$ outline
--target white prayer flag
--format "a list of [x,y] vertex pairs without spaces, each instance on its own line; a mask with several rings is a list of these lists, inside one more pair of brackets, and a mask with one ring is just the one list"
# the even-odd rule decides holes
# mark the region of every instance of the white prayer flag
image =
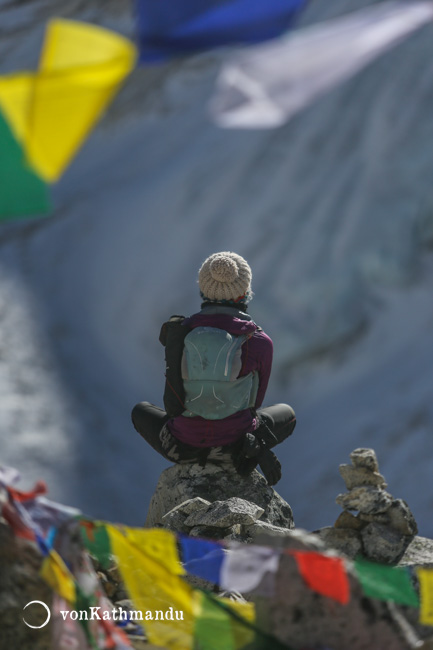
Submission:
[[279,126],[327,91],[351,77],[381,54],[399,43],[424,24],[433,20],[433,1],[405,2],[396,0],[375,5],[343,17],[328,21],[290,33],[286,36],[271,43],[240,51],[223,66],[216,83],[216,91],[211,101],[210,110],[214,120],[220,126],[228,128],[267,128]]
[[229,591],[238,591],[245,594],[258,586],[266,573],[276,573],[279,564],[280,550],[254,545],[230,544],[230,548],[224,559],[221,569],[220,580],[220,586]]

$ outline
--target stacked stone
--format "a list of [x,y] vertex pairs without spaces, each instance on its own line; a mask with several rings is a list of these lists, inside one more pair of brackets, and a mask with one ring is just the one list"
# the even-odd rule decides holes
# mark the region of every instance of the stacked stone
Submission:
[[[417,533],[417,524],[406,502],[401,499],[395,499],[385,489],[387,485],[383,476],[379,472],[378,462],[374,450],[360,448],[353,451],[350,456],[352,463],[340,465],[340,473],[349,492],[337,497],[336,501],[344,510],[335,523],[333,528],[322,529],[319,534],[324,541],[334,546],[351,557],[361,554],[374,561],[390,564],[397,563]],[[350,511],[357,511],[356,516]]]
[[224,500],[218,500],[210,502],[200,497],[196,497],[187,500],[172,509],[162,517],[162,526],[178,533],[182,533],[192,537],[201,537],[220,540],[236,540],[244,542],[251,542],[264,532],[276,536],[284,536],[290,533],[291,528],[284,528],[259,520],[265,510],[256,504],[241,498],[235,497]]
[[292,529],[294,525],[293,514],[290,506],[272,487],[268,486],[263,476],[255,469],[249,476],[240,476],[231,464],[220,466],[210,462],[204,467],[195,463],[189,463],[173,465],[162,472],[150,503],[145,526],[150,528],[162,526],[166,526],[163,517],[176,507],[199,497],[208,504],[240,497],[245,501],[263,508],[264,512],[259,520],[285,529]]

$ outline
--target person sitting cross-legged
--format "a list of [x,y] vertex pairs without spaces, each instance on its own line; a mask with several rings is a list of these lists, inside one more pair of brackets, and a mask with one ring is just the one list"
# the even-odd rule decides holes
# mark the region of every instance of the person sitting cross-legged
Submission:
[[272,367],[273,343],[269,336],[255,323],[247,312],[249,302],[252,296],[251,288],[252,272],[246,260],[232,252],[219,252],[208,257],[200,267],[198,280],[202,302],[200,311],[189,317],[173,316],[161,327],[160,340],[165,347],[166,377],[163,409],[146,402],[141,402],[132,409],[133,426],[153,448],[168,460],[176,463],[197,462],[203,465],[207,462],[225,462],[229,457],[240,475],[249,475],[258,464],[269,485],[275,485],[281,477],[281,466],[272,449],[292,434],[296,424],[295,413],[291,406],[284,404],[262,407]]

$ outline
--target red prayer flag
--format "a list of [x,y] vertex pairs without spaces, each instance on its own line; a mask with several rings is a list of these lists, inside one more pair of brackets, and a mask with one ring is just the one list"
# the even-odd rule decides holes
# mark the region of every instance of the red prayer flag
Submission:
[[17,501],[20,503],[30,500],[32,500],[39,496],[46,494],[48,490],[46,484],[43,480],[38,480],[35,485],[32,491],[25,492],[21,491],[11,487],[12,486],[7,486],[7,489],[13,500]]
[[343,559],[341,558],[327,556],[316,552],[308,551],[289,551],[289,554],[294,556],[297,562],[299,572],[310,589],[324,596],[331,598],[344,605],[348,603],[350,599],[350,587],[348,578]]
[[9,498],[0,509],[0,513],[10,526],[17,537],[23,538],[35,542],[37,539],[35,528],[31,518],[27,513],[21,504],[26,502],[46,493],[47,487],[44,481],[39,480],[31,491],[25,492],[13,488],[9,485],[5,485]]

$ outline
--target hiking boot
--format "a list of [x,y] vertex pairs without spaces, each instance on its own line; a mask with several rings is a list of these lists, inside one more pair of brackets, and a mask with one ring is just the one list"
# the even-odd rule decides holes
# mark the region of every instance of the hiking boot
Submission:
[[281,463],[273,452],[269,449],[264,448],[261,452],[258,457],[258,463],[268,484],[268,485],[272,486],[278,483],[281,478],[282,474],[281,469]]

